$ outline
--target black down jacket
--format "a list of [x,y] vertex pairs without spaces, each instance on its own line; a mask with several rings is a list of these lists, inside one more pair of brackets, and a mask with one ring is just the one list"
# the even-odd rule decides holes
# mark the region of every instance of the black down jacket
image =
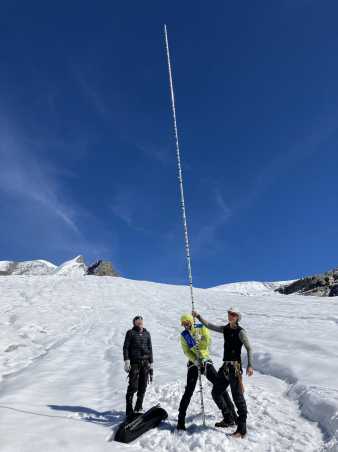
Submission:
[[150,334],[144,327],[141,331],[138,327],[133,327],[132,329],[127,331],[123,347],[123,354],[124,360],[128,360],[132,363],[138,362],[142,360],[148,360],[151,364],[153,361],[153,356],[151,338]]

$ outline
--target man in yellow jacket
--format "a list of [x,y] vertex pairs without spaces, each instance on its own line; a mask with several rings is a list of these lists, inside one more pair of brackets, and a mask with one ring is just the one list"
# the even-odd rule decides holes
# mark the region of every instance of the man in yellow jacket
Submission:
[[[209,356],[209,348],[211,341],[211,337],[208,329],[203,324],[199,323],[194,325],[194,320],[191,314],[183,314],[181,317],[181,324],[184,329],[180,336],[180,342],[184,353],[188,359],[187,368],[187,383],[180,403],[177,427],[178,430],[186,430],[185,423],[186,412],[195,389],[198,378],[198,366],[200,365],[202,374],[213,384],[217,381],[217,372]],[[235,425],[236,421],[236,416],[233,404],[226,390],[219,399],[214,401],[223,414],[224,422],[229,426]],[[197,351],[197,342],[199,346]]]

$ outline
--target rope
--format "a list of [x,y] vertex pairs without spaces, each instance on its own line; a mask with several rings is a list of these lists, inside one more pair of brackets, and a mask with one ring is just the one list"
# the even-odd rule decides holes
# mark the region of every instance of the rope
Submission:
[[[28,414],[43,417],[63,419],[78,422],[89,422],[98,424],[102,425],[104,424],[109,425],[113,425],[112,419],[106,418],[102,418],[104,419],[89,417],[78,418],[62,415],[55,415],[33,411],[25,409],[18,408],[11,406],[0,404],[0,409],[5,409],[25,414]],[[97,417],[98,416],[103,416],[103,414],[98,413]]]
[[[193,288],[192,272],[189,237],[187,221],[185,203],[183,179],[183,173],[182,168],[179,142],[177,122],[175,100],[173,81],[170,55],[167,31],[166,25],[164,25],[164,31],[166,52],[168,68],[169,84],[171,99],[172,115],[173,119],[174,133],[176,148],[176,152],[178,175],[180,193],[182,221],[183,221],[184,234],[186,258],[188,275],[188,282],[190,290],[190,294],[192,309],[193,312],[195,309],[195,304]],[[203,424],[205,427],[205,415],[202,380],[201,375],[201,364],[199,358],[198,374],[201,402],[201,407]],[[200,357],[199,344],[199,338],[196,339],[196,346],[197,356]],[[196,319],[194,315],[194,326],[196,329]]]
[[79,421],[83,422],[83,420],[81,419],[75,418],[59,415],[52,415],[44,413],[40,413],[35,411],[25,410],[27,409],[21,409],[10,406],[0,404],[0,408],[6,409],[22,413],[45,417],[58,418],[75,421]]

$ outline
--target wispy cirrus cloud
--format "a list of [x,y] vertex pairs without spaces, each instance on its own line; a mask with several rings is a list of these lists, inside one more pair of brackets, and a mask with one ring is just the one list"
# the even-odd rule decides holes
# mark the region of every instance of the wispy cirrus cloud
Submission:
[[[70,70],[72,75],[74,79],[78,84],[81,93],[83,97],[91,107],[95,113],[99,116],[102,121],[114,124],[117,118],[115,118],[112,110],[97,84],[92,81],[93,76],[93,72],[92,68],[85,68],[73,62],[70,65]],[[118,92],[116,92],[116,96],[120,96]],[[94,78],[97,80],[97,77]],[[95,76],[95,70],[94,73]]]
[[130,193],[126,191],[122,192],[122,191],[116,194],[110,204],[110,208],[113,214],[122,221],[130,227],[134,227],[135,215],[135,211],[133,207],[132,197]]
[[214,188],[212,192],[211,208],[208,214],[208,221],[201,225],[197,233],[194,234],[192,238],[192,244],[194,253],[204,252],[206,251],[213,252],[217,250],[220,245],[224,246],[223,242],[219,240],[217,236],[220,231],[232,216],[232,211],[225,200],[220,188]]
[[143,153],[146,157],[150,159],[160,163],[165,166],[173,163],[175,158],[174,148],[170,148],[169,146],[157,146],[153,144],[145,145],[138,145],[137,146]]
[[110,111],[105,102],[99,92],[94,86],[94,85],[89,82],[82,71],[78,68],[72,65],[72,71],[79,83],[81,89],[83,93],[87,99],[92,105],[97,113],[102,117],[100,118],[107,120],[111,120],[112,116]]
[[11,131],[7,123],[7,127],[0,126],[0,157],[1,161],[0,170],[0,190],[4,193],[10,194],[29,202],[39,204],[43,209],[47,210],[75,232],[79,232],[79,228],[76,222],[74,210],[63,200],[60,194],[60,189],[57,185],[55,178],[51,176],[50,166],[36,157],[33,152],[18,139],[18,134]]
[[130,228],[136,231],[148,234],[153,232],[144,227],[144,220],[143,216],[146,205],[146,202],[143,195],[136,190],[130,187],[118,188],[120,189],[115,189],[115,194],[112,199],[109,206],[111,211],[116,218],[118,218]]
[[[130,135],[130,127],[132,127],[132,119],[130,116],[126,117],[125,109],[114,116],[114,112],[105,99],[100,90],[94,83],[90,81],[85,71],[72,63],[71,68],[73,75],[76,79],[85,98],[102,121],[110,123],[116,126],[115,132],[118,134],[120,139],[139,150],[146,158],[166,166],[175,162],[175,150],[174,145],[168,146],[167,144],[150,142],[140,136],[135,135],[135,131]],[[152,125],[151,118],[148,118],[143,114],[142,120]],[[119,97],[119,93],[115,93],[119,103],[124,102]],[[121,117],[126,120],[121,122]],[[186,164],[185,169],[188,169]]]
[[6,208],[9,216],[8,221],[3,217],[0,227],[4,235],[12,238],[8,248],[20,256],[22,252],[27,252],[33,256],[41,256],[45,258],[47,254],[53,258],[59,256],[66,259],[78,254],[83,254],[89,259],[116,254],[117,243],[110,237],[109,244],[103,239],[92,238],[88,240],[82,223],[91,224],[92,228],[104,227],[95,217],[65,191],[65,179],[71,179],[73,183],[77,176],[72,170],[56,164],[48,155],[48,150],[53,149],[58,146],[52,139],[33,140],[12,124],[4,114],[0,112],[0,201],[2,208]]

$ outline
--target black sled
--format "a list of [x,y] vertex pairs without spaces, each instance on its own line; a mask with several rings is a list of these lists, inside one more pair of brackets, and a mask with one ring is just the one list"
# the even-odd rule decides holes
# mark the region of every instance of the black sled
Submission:
[[133,420],[125,421],[120,424],[115,434],[114,440],[123,443],[130,443],[149,430],[157,426],[164,420],[168,417],[168,413],[164,409],[159,406],[161,405],[156,405],[148,410],[143,414],[136,415]]

